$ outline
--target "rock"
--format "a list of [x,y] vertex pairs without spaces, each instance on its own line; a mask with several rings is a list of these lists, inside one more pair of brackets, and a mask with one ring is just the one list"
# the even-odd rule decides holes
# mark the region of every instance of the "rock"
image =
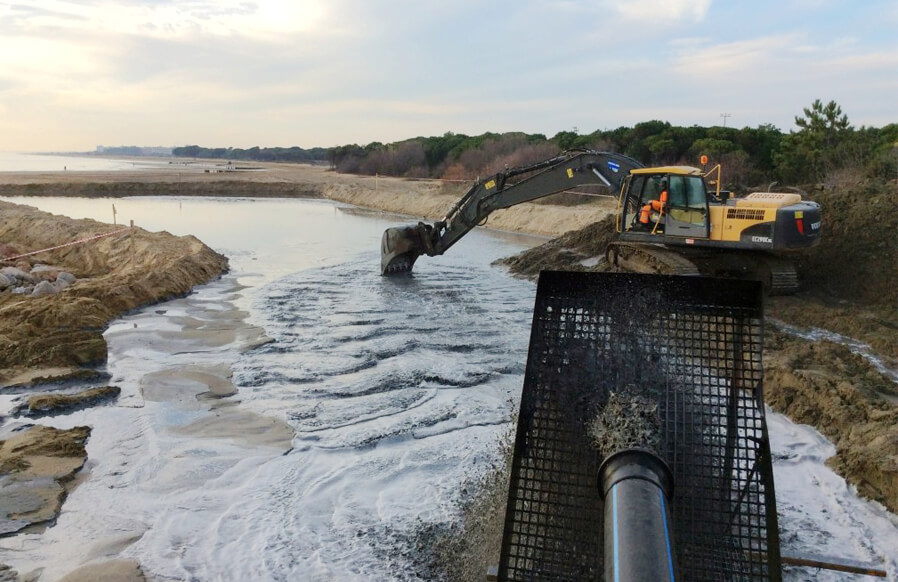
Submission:
[[58,279],[57,277],[57,280],[53,283],[52,284],[57,291],[60,291],[70,286],[70,283],[63,279]]
[[1,273],[7,276],[12,277],[20,281],[29,283],[33,283],[34,281],[33,277],[28,273],[19,268],[15,267],[5,267],[0,269],[0,273]]
[[64,430],[42,426],[34,426],[0,442],[0,479],[3,483],[4,494],[0,497],[0,531],[4,534],[13,533],[33,524],[49,523],[56,518],[73,475],[81,469],[86,459],[85,443],[90,433],[90,428],[85,426]]
[[59,275],[62,271],[62,267],[41,264],[37,264],[31,269],[30,273],[35,280],[36,281],[44,280],[52,282],[57,280]]
[[31,294],[32,297],[39,297],[56,294],[58,290],[53,284],[48,281],[40,281],[34,288]]
[[32,270],[30,274],[32,278],[36,282],[43,281],[47,281],[52,282],[56,280],[57,275],[57,271],[36,271]]
[[5,289],[11,287],[15,284],[15,279],[4,274],[0,273],[0,290]]
[[39,417],[67,412],[99,404],[117,398],[122,390],[116,386],[107,386],[87,390],[73,394],[42,394],[30,396],[25,404],[16,413],[31,417]]
[[15,294],[32,294],[34,287],[29,285],[30,286],[20,286],[13,288],[12,293]]
[[73,275],[65,271],[60,271],[57,276],[56,282],[63,280],[69,284],[75,283],[78,279]]

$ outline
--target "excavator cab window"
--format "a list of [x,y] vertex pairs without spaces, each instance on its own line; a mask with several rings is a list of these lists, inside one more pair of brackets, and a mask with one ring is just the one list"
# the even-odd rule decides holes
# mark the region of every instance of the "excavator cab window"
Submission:
[[626,220],[625,222],[627,231],[633,226],[637,219],[641,207],[644,203],[642,200],[642,193],[646,180],[644,175],[636,175],[631,178],[627,185],[625,204]]
[[707,197],[704,181],[701,176],[679,175],[671,175],[670,180],[669,203],[668,215],[669,221],[667,234],[679,236],[707,237],[708,222]]

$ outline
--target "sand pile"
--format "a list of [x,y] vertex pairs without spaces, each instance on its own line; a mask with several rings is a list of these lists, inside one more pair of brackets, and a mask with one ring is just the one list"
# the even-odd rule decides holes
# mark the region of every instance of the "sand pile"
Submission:
[[[105,361],[107,349],[101,333],[114,317],[138,307],[185,294],[195,285],[209,281],[227,269],[227,260],[193,237],[176,237],[165,232],[152,233],[136,228],[131,231],[35,256],[32,261],[57,265],[76,276],[77,282],[57,294],[40,297],[23,296],[6,293],[0,295],[0,384],[14,384],[38,376],[56,376],[73,371],[75,367],[96,365]],[[75,220],[42,212],[30,207],[0,202],[3,220],[0,224],[0,240],[23,252],[41,249],[121,228],[89,220]],[[30,269],[31,260],[17,266]]]

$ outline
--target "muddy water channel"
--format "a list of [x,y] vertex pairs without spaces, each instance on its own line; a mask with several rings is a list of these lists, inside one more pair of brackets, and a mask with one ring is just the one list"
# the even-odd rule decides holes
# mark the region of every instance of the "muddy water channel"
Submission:
[[[521,389],[535,286],[512,278],[489,264],[541,240],[477,230],[444,257],[420,260],[413,277],[393,279],[379,276],[379,240],[384,229],[407,220],[317,200],[153,199],[15,199],[55,213],[111,221],[114,202],[119,223],[132,219],[143,228],[195,235],[231,259],[231,273],[186,297],[151,307],[117,320],[107,331],[110,382],[123,390],[117,405],[81,411],[46,422],[61,427],[92,425],[86,469],[53,528],[0,540],[0,560],[23,572],[44,568],[42,580],[55,580],[83,563],[116,557],[137,559],[151,580],[419,580],[424,576],[415,570],[416,534],[428,524],[456,521],[465,485],[499,459],[498,443],[509,430]],[[898,527],[882,509],[859,499],[822,464],[833,448],[815,432],[770,414],[784,550],[883,563],[895,581]],[[788,580],[853,579],[796,569],[786,574]]]

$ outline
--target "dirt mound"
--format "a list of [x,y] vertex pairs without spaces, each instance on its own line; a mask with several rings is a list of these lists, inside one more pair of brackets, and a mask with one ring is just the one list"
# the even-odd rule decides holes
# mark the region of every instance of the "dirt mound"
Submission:
[[603,260],[607,246],[615,237],[615,216],[610,215],[581,229],[569,232],[544,244],[497,262],[507,266],[512,274],[536,280],[540,271],[546,269],[576,271],[593,271],[602,270],[607,267]]
[[826,462],[856,486],[861,493],[882,503],[892,511],[898,514],[898,386],[878,371],[864,358],[853,353],[845,346],[827,341],[810,342],[770,330],[765,339],[764,367],[765,373],[765,399],[768,404],[797,422],[814,426],[836,444],[837,454]]
[[[227,269],[227,259],[216,253],[192,236],[177,237],[165,232],[152,233],[136,228],[130,231],[38,255],[27,262],[49,263],[63,268],[78,277],[77,283],[56,294],[37,298],[7,293],[0,294],[0,384],[13,383],[13,378],[27,369],[48,368],[69,368],[103,363],[106,357],[106,348],[102,333],[112,318],[138,307],[185,294],[194,286],[209,281]],[[0,202],[0,211],[5,219],[0,224],[0,240],[25,252],[46,248],[122,228],[90,220],[76,220],[39,211],[31,207]]]
[[898,275],[898,238],[892,235],[898,228],[898,186],[869,186],[817,192],[809,196],[821,204],[823,228],[820,244],[797,262],[805,290],[795,297],[775,297],[768,305],[767,314],[798,326],[824,328],[867,343],[880,355],[898,362],[898,295],[894,288]]
[[894,290],[894,284],[898,279],[898,239],[893,235],[898,229],[898,185],[868,185],[812,193],[809,198],[820,203],[822,211],[822,229],[821,242],[799,264],[803,278],[809,291],[818,295],[827,295],[852,301],[874,304],[885,304],[893,308],[898,307],[898,294]]

